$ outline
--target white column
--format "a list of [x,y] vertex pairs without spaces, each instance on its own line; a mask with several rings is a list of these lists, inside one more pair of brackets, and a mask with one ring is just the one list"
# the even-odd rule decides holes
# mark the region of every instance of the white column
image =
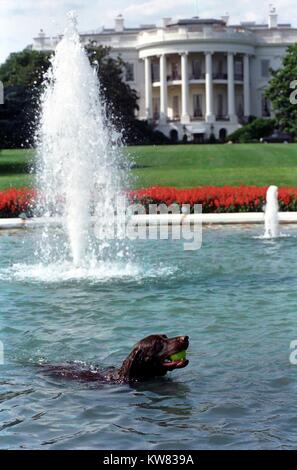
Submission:
[[164,123],[163,124],[167,122],[167,110],[168,104],[167,106],[168,101],[167,92],[167,66],[166,55],[164,54],[160,56],[160,123]]
[[181,120],[183,123],[187,123],[190,121],[189,110],[189,90],[188,69],[188,53],[183,53],[181,56],[181,68],[182,90],[182,113]]
[[234,73],[234,54],[232,53],[228,53],[227,61],[228,77],[228,115],[231,122],[232,122],[236,121],[235,104],[235,94]]
[[213,88],[212,67],[212,54],[211,52],[207,52],[206,54],[205,52],[205,81],[206,103],[206,121],[210,122],[214,122],[213,105]]
[[244,116],[246,117],[250,116],[251,113],[250,108],[250,62],[249,55],[245,53],[244,58]]
[[147,57],[146,57],[144,61],[145,61],[145,105],[146,117],[148,120],[152,118],[152,83],[151,62],[151,58]]

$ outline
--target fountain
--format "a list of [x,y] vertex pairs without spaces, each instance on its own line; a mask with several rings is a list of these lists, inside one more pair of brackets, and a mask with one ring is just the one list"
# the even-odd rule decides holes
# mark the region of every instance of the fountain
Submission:
[[[38,250],[38,255],[43,262],[48,263],[55,261],[70,260],[76,268],[84,266],[93,259],[123,254],[123,249],[118,238],[115,249],[110,240],[114,232],[114,214],[116,202],[124,186],[127,182],[128,166],[121,151],[121,136],[116,131],[107,117],[96,68],[91,66],[86,51],[80,43],[75,13],[69,13],[67,26],[64,35],[51,59],[51,66],[45,77],[43,94],[41,100],[40,122],[36,136],[38,161],[37,168],[37,185],[39,189],[38,212],[49,219],[56,215],[62,219],[63,235],[53,232],[48,223],[44,228]],[[92,226],[92,216],[95,216],[95,230]]]
[[278,188],[272,185],[268,188],[266,196],[265,219],[265,231],[264,238],[275,238],[279,237],[279,219],[278,212],[279,208],[278,203]]

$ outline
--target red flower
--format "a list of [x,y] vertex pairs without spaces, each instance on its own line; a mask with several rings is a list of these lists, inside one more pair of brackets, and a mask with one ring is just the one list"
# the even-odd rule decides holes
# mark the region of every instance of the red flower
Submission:
[[27,188],[15,189],[17,188],[13,188],[0,192],[0,216],[5,218],[10,217],[16,217],[23,213],[29,213],[35,200],[36,194],[35,190]]
[[[185,204],[189,204],[193,210],[194,204],[202,204],[203,208],[203,212],[223,212],[254,211],[258,212],[263,210],[263,206],[265,202],[267,187],[244,186],[236,187],[229,186],[219,187],[214,187],[210,186],[190,189],[179,189],[172,187],[153,187],[132,191],[128,194],[131,200],[145,205],[148,211],[147,201],[157,204],[164,203],[169,205],[174,202],[180,205]],[[279,191],[279,202],[281,210],[286,211],[297,210],[297,188],[281,188]]]
[[[208,186],[189,189],[179,189],[172,187],[156,187],[158,186],[131,191],[127,193],[131,203],[139,203],[144,205],[148,212],[150,204],[165,204],[168,206],[175,204],[181,205],[186,204],[190,205],[192,212],[195,204],[202,204],[203,213],[220,212],[262,212],[265,202],[267,187],[244,186],[236,187],[229,186],[219,187]],[[28,188],[17,189],[13,188],[0,192],[0,217],[18,217],[22,212],[31,215],[36,197],[36,191]],[[297,211],[297,188],[279,188],[279,200],[280,210],[285,211]]]

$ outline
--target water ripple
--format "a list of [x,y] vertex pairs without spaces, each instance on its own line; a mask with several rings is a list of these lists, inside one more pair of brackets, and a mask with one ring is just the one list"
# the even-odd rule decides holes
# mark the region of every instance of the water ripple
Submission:
[[[135,243],[134,263],[123,271],[118,267],[118,276],[113,272],[114,266],[103,266],[96,272],[71,273],[68,266],[60,267],[55,265],[42,270],[32,262],[34,234],[28,233],[0,237],[0,244],[3,255],[0,260],[0,298],[2,307],[0,338],[5,348],[5,366],[1,366],[1,448],[10,449],[28,448],[73,449],[216,449],[243,448],[266,449],[296,449],[297,384],[296,369],[289,362],[290,342],[297,337],[296,317],[297,303],[296,229],[289,227],[283,230],[291,235],[272,242],[253,238],[261,233],[260,229],[245,230],[225,228],[218,230],[203,230],[203,248],[197,252],[183,252],[181,241]],[[165,378],[132,386],[105,384],[85,384],[45,377],[37,365],[43,360],[52,363],[77,360],[103,367],[118,366],[139,339],[150,333],[185,334],[190,335],[189,366]]]

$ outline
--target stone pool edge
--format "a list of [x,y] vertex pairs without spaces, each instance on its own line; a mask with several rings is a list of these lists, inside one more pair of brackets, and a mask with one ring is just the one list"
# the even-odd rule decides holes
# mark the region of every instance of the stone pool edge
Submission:
[[[187,215],[183,214],[178,214],[140,215],[131,216],[130,223],[134,225],[175,225],[200,223],[208,225],[249,224],[264,224],[264,213],[251,213],[247,212],[245,213],[198,214],[191,214]],[[12,218],[7,219],[0,219],[0,230],[15,229],[28,229],[41,227],[47,224],[58,226],[62,224],[62,218],[36,218],[32,219]],[[279,222],[282,224],[297,224],[297,212],[279,212]]]

